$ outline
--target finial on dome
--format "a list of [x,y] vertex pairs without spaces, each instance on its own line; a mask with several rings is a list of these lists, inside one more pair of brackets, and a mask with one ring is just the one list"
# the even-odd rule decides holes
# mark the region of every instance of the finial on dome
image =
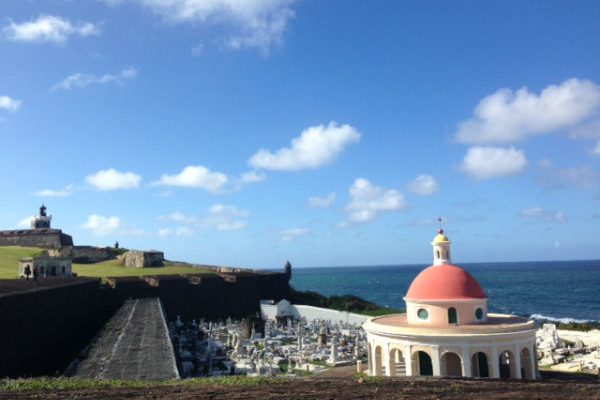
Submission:
[[438,231],[438,234],[443,234],[444,232],[444,231],[441,227]]

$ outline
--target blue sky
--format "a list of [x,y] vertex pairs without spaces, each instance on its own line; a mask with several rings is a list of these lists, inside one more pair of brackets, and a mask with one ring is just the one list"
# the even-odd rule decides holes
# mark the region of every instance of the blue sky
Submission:
[[454,242],[454,262],[573,259],[600,258],[597,231],[600,221],[600,41],[600,4],[591,1],[455,2],[235,0],[136,0],[44,1],[3,1],[0,10],[0,176],[2,187],[0,225],[7,230],[20,226],[45,202],[56,226],[73,235],[77,244],[111,245],[116,239],[125,247],[164,249],[167,258],[224,265],[279,268],[289,258],[295,266],[310,266],[430,263],[430,243],[442,215],[445,230]]

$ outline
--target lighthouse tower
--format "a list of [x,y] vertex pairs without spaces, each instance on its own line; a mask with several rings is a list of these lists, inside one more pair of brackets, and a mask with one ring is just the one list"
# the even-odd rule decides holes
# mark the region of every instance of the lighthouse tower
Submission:
[[51,224],[52,216],[46,213],[47,208],[43,204],[40,208],[39,215],[32,218],[31,221],[31,229],[51,229]]

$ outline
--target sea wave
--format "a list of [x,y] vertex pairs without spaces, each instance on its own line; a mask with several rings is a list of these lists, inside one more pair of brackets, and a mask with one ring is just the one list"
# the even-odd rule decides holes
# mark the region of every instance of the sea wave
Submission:
[[560,318],[548,316],[540,314],[532,314],[528,317],[531,319],[541,320],[545,320],[555,322],[566,323],[564,324],[571,323],[589,323],[598,322],[600,321],[589,319],[579,319],[564,317],[566,318]]

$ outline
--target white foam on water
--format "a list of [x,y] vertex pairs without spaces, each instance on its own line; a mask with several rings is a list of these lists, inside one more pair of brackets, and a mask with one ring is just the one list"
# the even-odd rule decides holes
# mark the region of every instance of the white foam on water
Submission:
[[542,315],[543,314],[533,314],[528,318],[532,319],[541,320],[546,320],[554,322],[558,322],[567,324],[568,323],[581,323],[598,322],[598,321],[586,319],[579,319],[564,317],[565,318],[560,318]]

